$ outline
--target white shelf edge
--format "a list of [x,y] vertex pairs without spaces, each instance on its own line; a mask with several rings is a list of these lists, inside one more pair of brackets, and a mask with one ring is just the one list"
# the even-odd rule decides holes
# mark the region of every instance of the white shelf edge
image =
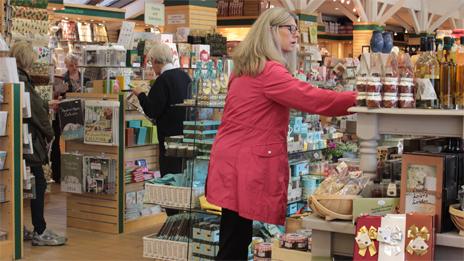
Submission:
[[430,109],[412,109],[394,108],[390,108],[370,109],[366,107],[352,107],[348,109],[348,111],[354,113],[382,114],[405,115],[431,116],[464,116],[464,110],[452,110]]

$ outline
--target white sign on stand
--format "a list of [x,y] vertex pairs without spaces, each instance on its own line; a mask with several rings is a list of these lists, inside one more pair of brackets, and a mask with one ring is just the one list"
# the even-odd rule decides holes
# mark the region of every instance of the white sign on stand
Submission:
[[164,25],[165,15],[165,8],[163,4],[145,2],[145,9],[144,20],[145,24],[147,24],[157,26],[162,26]]
[[186,19],[185,14],[171,14],[173,15],[168,15],[167,22],[167,24],[171,25],[180,24],[184,24],[186,23]]

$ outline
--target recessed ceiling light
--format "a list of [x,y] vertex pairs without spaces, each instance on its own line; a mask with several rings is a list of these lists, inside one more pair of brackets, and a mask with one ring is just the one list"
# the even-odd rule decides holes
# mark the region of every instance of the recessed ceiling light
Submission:
[[353,8],[353,12],[356,12],[356,8]]
[[336,6],[335,10],[339,10],[338,6],[337,8]]
[[396,31],[394,34],[394,36],[397,36],[398,35]]
[[339,1],[343,4],[345,1],[346,0],[341,0]]
[[347,0],[346,4],[349,5],[350,4],[350,0]]

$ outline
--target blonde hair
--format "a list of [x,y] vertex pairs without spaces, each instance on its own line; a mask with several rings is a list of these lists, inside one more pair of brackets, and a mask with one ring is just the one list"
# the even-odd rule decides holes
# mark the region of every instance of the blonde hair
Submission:
[[13,45],[10,51],[10,56],[16,58],[17,67],[26,71],[32,68],[33,63],[34,63],[37,58],[37,56],[33,49],[32,44],[26,41],[18,41],[13,44]]
[[292,74],[296,67],[296,51],[288,53],[282,52],[280,45],[280,38],[277,26],[286,24],[291,19],[297,20],[296,16],[283,8],[271,8],[260,15],[253,25],[245,38],[235,49],[232,56],[234,64],[234,75],[239,76],[244,75],[255,76],[259,74],[263,71],[266,61],[270,60],[278,62],[285,66]]
[[152,60],[153,59],[159,64],[163,64],[172,63],[173,61],[173,54],[171,48],[167,45],[163,43],[156,43],[150,50],[148,54],[148,60]]

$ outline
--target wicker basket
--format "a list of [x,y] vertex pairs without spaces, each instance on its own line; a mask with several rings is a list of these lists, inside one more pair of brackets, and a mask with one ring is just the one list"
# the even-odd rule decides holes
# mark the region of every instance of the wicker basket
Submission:
[[148,258],[153,258],[159,260],[179,260],[181,261],[188,260],[188,246],[187,242],[182,242],[166,240],[158,239],[155,234],[154,234],[143,237],[143,257]]
[[451,216],[451,218],[453,222],[458,229],[459,231],[459,235],[464,236],[464,211],[459,210],[459,204],[454,204],[449,207],[449,212]]
[[[199,202],[198,197],[205,193],[203,188],[196,188],[182,187],[170,186],[158,184],[146,184],[145,188],[145,192],[147,195],[146,202],[149,203],[172,207],[185,208],[195,207],[199,206]],[[193,201],[190,200],[193,193]]]
[[360,196],[346,195],[312,195],[309,199],[309,204],[314,212],[318,215],[328,220],[340,219],[343,220],[352,220],[352,215],[353,199]]

